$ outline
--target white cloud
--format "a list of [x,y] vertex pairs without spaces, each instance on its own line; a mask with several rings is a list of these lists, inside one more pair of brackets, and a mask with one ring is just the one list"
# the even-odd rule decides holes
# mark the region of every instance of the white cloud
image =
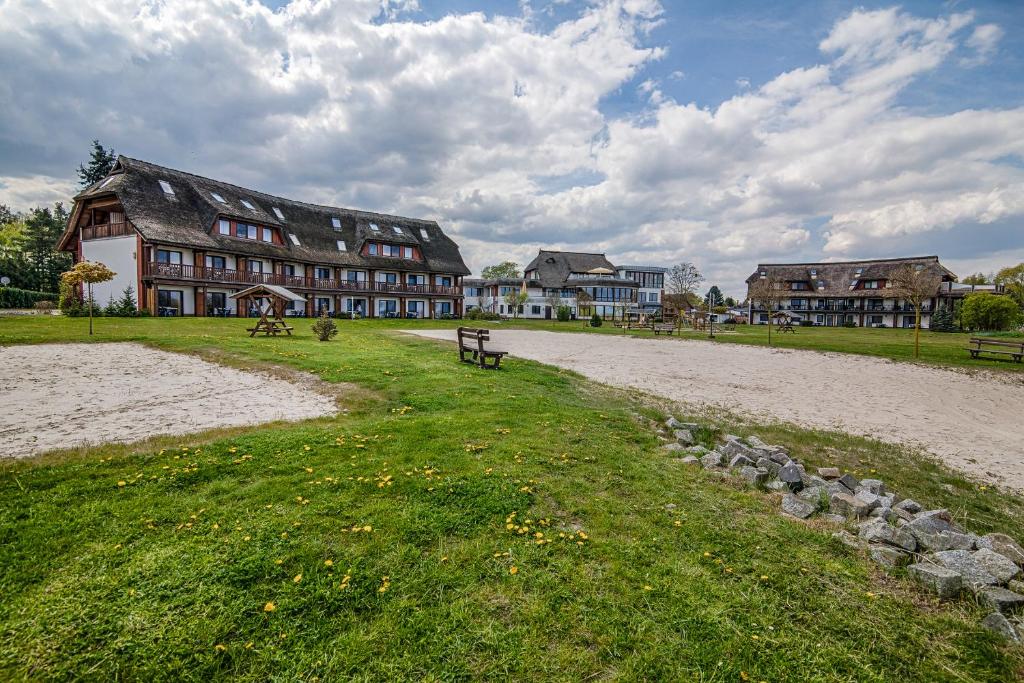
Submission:
[[998,45],[1004,34],[1003,29],[995,24],[984,24],[976,27],[966,42],[966,46],[974,50],[974,55],[961,60],[965,65],[974,66],[988,62],[996,52]]
[[[95,136],[127,154],[311,201],[437,218],[455,235],[474,269],[507,257],[527,261],[539,245],[605,251],[614,259],[666,263],[691,258],[733,292],[759,259],[878,255],[889,239],[917,239],[1023,215],[1024,109],[970,110],[935,117],[909,112],[898,99],[915,79],[950,64],[964,49],[991,60],[1003,32],[995,25],[974,26],[971,13],[920,19],[897,9],[853,12],[836,24],[821,44],[821,62],[790,70],[759,86],[739,85],[735,96],[713,108],[673,101],[643,69],[666,53],[648,40],[662,13],[655,0],[607,0],[585,4],[576,16],[547,30],[538,29],[528,3],[518,17],[454,14],[432,22],[417,21],[415,2],[381,4],[378,0],[296,0],[277,12],[244,0],[158,2],[9,0],[0,5],[0,63],[20,66],[0,72],[0,201],[22,206],[70,194],[84,145]],[[642,111],[611,118],[601,111],[603,99],[636,87]]]

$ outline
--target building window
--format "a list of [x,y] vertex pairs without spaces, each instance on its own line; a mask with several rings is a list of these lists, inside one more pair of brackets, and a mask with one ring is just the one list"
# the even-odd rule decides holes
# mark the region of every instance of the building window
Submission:
[[659,299],[659,293],[655,292],[649,292],[648,295],[648,303],[658,303]]
[[399,235],[403,235],[404,234],[402,230],[399,226],[392,226],[394,232]]
[[397,273],[383,273],[378,277],[380,277],[379,281],[384,283],[391,284],[397,284]]
[[809,289],[807,283],[803,282],[791,282],[791,290],[798,291],[805,290]]
[[226,311],[227,307],[226,298],[226,294],[222,292],[211,292],[206,294],[206,315],[217,315]]
[[346,244],[344,240],[337,240],[337,247],[339,251],[347,251]]
[[211,192],[211,196],[218,202],[222,204],[227,204],[227,203],[223,196],[215,192]]
[[288,236],[293,245],[297,246],[301,246],[298,237],[293,233],[288,233]]
[[384,316],[390,314],[394,315],[397,311],[397,302],[393,300],[380,300],[378,303],[378,309],[379,315]]
[[271,229],[265,227],[261,229],[262,231],[262,240],[266,242],[273,242],[273,233]]
[[316,300],[317,313],[330,310],[330,299],[327,297],[317,297]]
[[248,268],[250,272],[259,273],[263,273],[263,262],[256,260],[248,260]]
[[322,267],[317,267],[315,270],[315,278],[322,280],[326,280],[331,278],[330,268]]
[[164,180],[158,180],[159,184],[161,188],[165,195],[172,198],[175,194],[174,190],[168,182]]
[[369,223],[369,228],[374,232],[379,232],[380,230],[379,226],[375,223]]
[[425,276],[421,274],[409,274],[407,277],[408,284],[413,285],[425,285]]
[[354,282],[365,281],[365,273],[358,271],[353,271],[349,270],[351,271],[347,271],[347,282]]
[[412,247],[403,247],[403,258],[408,259],[413,259],[413,251]]
[[231,232],[231,226],[229,220],[221,219],[219,222],[219,234],[224,235],[230,236]]
[[387,244],[383,244],[385,245],[381,245],[381,255],[388,257],[399,257],[399,247]]
[[254,206],[248,201],[244,199],[239,200],[243,206],[248,209],[252,211],[256,210]]
[[446,287],[450,287],[452,282],[451,276],[442,276],[438,275],[440,276],[436,276],[436,285]]
[[426,229],[422,228],[420,230],[421,237],[426,241],[429,241],[430,239],[429,235]]
[[177,251],[159,250],[157,252],[157,263],[176,264],[180,265],[182,262],[182,252]]
[[647,302],[647,298],[646,300],[647,295],[646,292],[642,291],[638,293],[638,302],[642,304]]
[[273,207],[273,211],[279,220],[284,221],[285,219],[284,215],[278,207]]
[[368,246],[368,254],[372,256],[373,256],[377,255],[378,251],[377,244],[371,242]]
[[206,255],[206,265],[208,268],[219,269],[226,269],[226,258],[223,256],[216,256]]
[[340,219],[335,217],[331,217],[332,228],[336,231],[341,231],[342,225]]
[[295,276],[295,266],[292,264],[282,264],[282,274],[289,276]]
[[249,226],[244,223],[236,223],[236,237],[243,238],[249,238]]
[[864,281],[863,286],[864,289],[879,289],[879,281],[875,280],[870,280],[868,281]]
[[168,290],[160,289],[158,292],[158,314],[162,316],[179,316],[183,315],[183,292],[178,290]]
[[539,315],[541,312],[541,307],[538,305],[532,305],[531,308],[531,313],[534,315]]
[[438,302],[435,307],[436,314],[441,315],[451,315],[451,302]]

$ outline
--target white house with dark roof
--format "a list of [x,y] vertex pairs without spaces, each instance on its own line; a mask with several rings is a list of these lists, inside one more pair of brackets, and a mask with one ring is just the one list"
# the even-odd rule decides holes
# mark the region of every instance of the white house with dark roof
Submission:
[[118,274],[114,281],[94,287],[96,302],[103,304],[130,285],[137,293],[139,307],[157,315],[247,315],[259,303],[247,301],[238,306],[228,295],[257,283],[284,286],[306,298],[303,314],[350,312],[372,317],[430,317],[461,316],[463,307],[462,278],[469,273],[456,243],[444,234],[437,222],[294,201],[122,156],[107,177],[78,194],[59,248],[73,253],[76,260],[102,261]]

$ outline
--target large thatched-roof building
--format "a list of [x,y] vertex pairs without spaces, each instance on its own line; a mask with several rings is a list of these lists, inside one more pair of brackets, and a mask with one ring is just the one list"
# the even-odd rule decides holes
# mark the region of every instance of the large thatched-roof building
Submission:
[[139,307],[161,315],[246,315],[256,302],[235,303],[229,295],[254,284],[281,285],[307,298],[293,312],[311,315],[320,310],[357,313],[370,316],[437,317],[462,313],[461,279],[469,273],[457,247],[436,222],[295,201],[130,158],[121,155],[108,176],[75,196],[74,208],[58,248],[75,253],[76,260],[102,261],[118,274],[113,282],[96,287],[97,303],[104,304],[130,286],[137,292]]
[[909,268],[927,275],[935,290],[922,307],[922,327],[929,327],[932,315],[938,307],[975,290],[970,286],[958,285],[955,274],[940,263],[937,256],[812,263],[761,264],[746,280],[748,286],[749,322],[753,324],[767,324],[769,316],[765,304],[753,295],[760,281],[769,281],[777,285],[783,293],[776,308],[798,323],[825,326],[910,327],[915,324],[915,310],[893,287],[893,277],[902,269]]

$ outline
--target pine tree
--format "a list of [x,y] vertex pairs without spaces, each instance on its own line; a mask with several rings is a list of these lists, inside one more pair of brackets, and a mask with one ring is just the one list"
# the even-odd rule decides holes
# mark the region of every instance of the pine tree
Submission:
[[53,209],[37,207],[31,210],[25,218],[21,247],[24,266],[24,288],[39,291],[54,292],[58,291],[60,274],[71,266],[71,254],[56,251],[56,244],[62,234],[69,215],[59,201]]
[[80,177],[80,183],[82,187],[87,187],[100,181],[108,175],[116,160],[116,155],[113,148],[105,149],[98,139],[93,139],[92,144],[92,150],[90,154],[90,159],[87,166],[83,164],[79,166],[78,173]]
[[720,290],[717,285],[713,285],[710,289],[705,297],[705,303],[709,309],[711,309],[725,305],[724,298]]

